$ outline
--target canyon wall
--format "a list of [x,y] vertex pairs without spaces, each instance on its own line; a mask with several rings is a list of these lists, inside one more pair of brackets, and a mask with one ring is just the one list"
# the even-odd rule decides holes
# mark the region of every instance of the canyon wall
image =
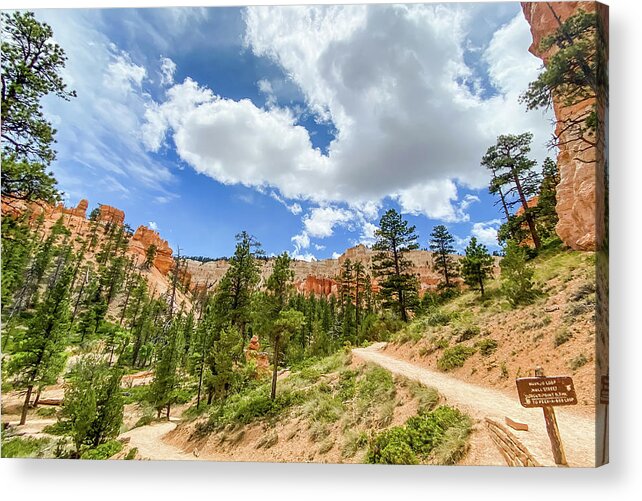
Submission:
[[[556,229],[557,233],[564,243],[575,250],[596,250],[601,243],[604,232],[604,200],[606,191],[604,168],[604,131],[598,131],[597,147],[590,147],[585,139],[595,144],[596,137],[586,132],[583,137],[578,137],[577,128],[567,128],[568,124],[584,115],[597,104],[599,115],[603,124],[605,114],[602,100],[589,99],[572,105],[565,103],[561,97],[553,95],[553,107],[556,119],[556,136],[559,140],[559,151],[557,161],[560,173],[560,182],[557,188],[557,204],[556,209],[559,219]],[[559,22],[563,22],[580,9],[589,12],[597,12],[601,19],[608,37],[608,11],[606,6],[593,2],[522,2],[523,13],[530,26],[533,41],[529,49],[531,53],[543,60],[545,66],[556,51],[555,46],[547,51],[541,51],[540,44],[543,39],[557,30]]]

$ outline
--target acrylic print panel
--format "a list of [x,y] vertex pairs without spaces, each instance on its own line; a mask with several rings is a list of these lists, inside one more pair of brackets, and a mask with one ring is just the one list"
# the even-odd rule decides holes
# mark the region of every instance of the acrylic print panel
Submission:
[[444,465],[598,466],[608,461],[608,174],[606,148],[608,10],[596,2],[497,3],[468,4],[354,5],[6,11],[2,15],[2,457],[246,461]]

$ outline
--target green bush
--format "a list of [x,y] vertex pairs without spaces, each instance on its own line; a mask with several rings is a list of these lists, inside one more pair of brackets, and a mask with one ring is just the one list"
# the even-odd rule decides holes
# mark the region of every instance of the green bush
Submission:
[[374,438],[369,448],[366,458],[366,462],[384,464],[417,464],[421,461],[426,461],[431,457],[431,453],[437,448],[439,455],[433,459],[441,464],[451,464],[461,458],[467,447],[467,440],[471,427],[470,419],[455,408],[442,406],[429,413],[411,418],[402,426],[394,427],[383,432]]
[[408,386],[409,391],[412,397],[418,401],[418,414],[422,415],[434,410],[440,399],[438,391],[434,388],[426,386],[416,381],[411,381]]
[[130,449],[123,459],[128,460],[134,460],[138,452],[138,450],[135,446],[134,448]]
[[472,324],[468,323],[464,323],[458,325],[453,328],[453,333],[456,337],[456,342],[459,343],[472,339],[480,334],[480,330],[479,326]]
[[556,348],[557,347],[567,342],[572,338],[572,334],[568,329],[564,328],[561,328],[556,334],[554,342]]
[[52,417],[56,415],[56,409],[52,407],[39,407],[36,412],[37,415],[41,417]]
[[457,368],[462,367],[467,359],[475,353],[476,349],[471,347],[467,347],[462,345],[459,345],[446,349],[443,354],[439,359],[437,363],[438,368],[443,371],[448,371]]
[[576,370],[580,368],[585,365],[588,361],[584,354],[581,354],[571,360],[569,364],[569,365],[572,370]]
[[154,416],[150,414],[146,414],[137,420],[137,421],[134,426],[134,428],[136,428],[149,425],[150,424],[155,420]]
[[43,433],[54,435],[65,435],[69,434],[71,430],[71,426],[69,422],[65,421],[57,421],[57,422],[47,426],[43,429]]
[[1,451],[1,457],[6,458],[20,458],[43,457],[43,450],[50,444],[50,440],[46,438],[19,437],[15,437],[2,442]]
[[490,355],[496,351],[498,344],[496,340],[492,339],[485,339],[478,341],[475,345],[479,350],[481,355],[485,357]]
[[80,457],[81,459],[94,460],[104,460],[108,459],[118,453],[122,450],[123,446],[122,442],[115,440],[111,440],[94,448],[88,449],[83,452]]
[[346,433],[346,437],[341,449],[341,454],[343,458],[350,458],[354,457],[357,451],[367,446],[368,442],[368,437],[366,433],[362,431],[360,432],[354,430],[350,430]]

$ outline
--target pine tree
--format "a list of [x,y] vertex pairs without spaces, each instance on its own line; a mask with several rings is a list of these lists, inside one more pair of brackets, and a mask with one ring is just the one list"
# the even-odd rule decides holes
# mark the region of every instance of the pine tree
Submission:
[[540,185],[537,209],[537,220],[540,233],[546,236],[550,236],[555,235],[555,227],[558,221],[556,209],[557,200],[556,197],[556,188],[560,181],[560,177],[557,164],[551,158],[546,158],[543,163],[542,168],[542,181]]
[[271,393],[271,398],[273,401],[276,397],[276,388],[278,369],[281,351],[285,350],[290,337],[301,328],[305,321],[304,315],[300,312],[292,309],[288,309],[280,312],[270,331],[270,339],[273,350],[273,369]]
[[528,264],[526,250],[512,241],[507,243],[504,256],[500,263],[501,271],[502,284],[501,288],[502,292],[507,298],[512,307],[516,307],[521,304],[530,304],[536,296],[537,292],[534,287],[533,280],[534,271],[532,266]]
[[511,226],[504,232],[512,235],[516,234],[524,222],[528,226],[529,232],[536,249],[540,248],[541,243],[536,227],[535,215],[536,210],[528,204],[529,200],[537,194],[540,182],[539,174],[533,170],[536,163],[527,157],[532,139],[532,133],[526,133],[519,135],[500,135],[495,145],[490,147],[482,158],[481,165],[492,171],[493,179],[489,188],[491,192],[501,192],[503,204],[506,212],[515,205],[519,204],[523,212],[521,217],[515,217],[512,213],[508,217],[507,223]]
[[208,369],[205,378],[205,384],[208,394],[208,405],[211,404],[213,398],[220,400],[226,397],[231,390],[235,385],[237,378],[234,368],[237,354],[241,343],[240,335],[236,327],[230,326],[221,330],[216,339],[211,345],[206,361]]
[[1,176],[2,198],[53,201],[59,198],[53,173],[45,171],[56,157],[52,147],[56,130],[45,118],[42,111],[41,100],[48,95],[55,95],[66,100],[75,96],[75,91],[68,91],[60,75],[65,66],[66,58],[64,51],[55,41],[51,27],[47,24],[38,22],[32,12],[2,13],[1,51],[2,55],[1,129],[2,143],[2,169]]
[[69,286],[73,270],[68,269],[63,272],[62,276],[46,299],[40,304],[27,330],[16,339],[16,349],[9,362],[9,373],[13,375],[15,387],[26,389],[26,395],[21,414],[20,425],[25,424],[32,391],[36,387],[55,383],[57,377],[63,368],[65,357],[64,351],[67,340],[67,331],[69,323]]
[[124,404],[121,387],[122,371],[108,366],[101,358],[90,355],[86,355],[77,361],[69,374],[65,388],[62,421],[68,424],[78,457],[83,446],[95,447],[118,436],[123,420]]
[[415,226],[410,226],[395,209],[390,209],[381,217],[380,226],[375,232],[377,240],[372,249],[376,252],[373,258],[373,269],[379,278],[380,293],[383,299],[383,307],[394,308],[404,322],[409,322],[408,311],[414,310],[418,301],[418,281],[415,275],[410,272],[411,262],[404,257],[409,251],[419,249],[415,232]]
[[430,250],[434,253],[433,266],[434,271],[440,273],[444,278],[443,286],[447,288],[453,286],[453,279],[458,276],[457,265],[457,261],[451,256],[455,253],[454,242],[454,238],[444,225],[439,225],[433,228],[429,245]]
[[146,255],[145,260],[143,266],[146,269],[150,269],[154,262],[157,253],[157,249],[156,245],[152,244],[146,249]]
[[481,295],[484,296],[484,282],[488,277],[492,275],[494,261],[488,252],[487,248],[482,244],[478,243],[476,238],[472,237],[465,251],[465,255],[461,263],[462,274],[464,278],[465,283],[474,289],[479,288]]
[[251,309],[252,297],[260,280],[259,266],[256,258],[263,255],[260,244],[254,237],[244,231],[236,236],[237,242],[234,255],[229,259],[229,267],[225,274],[220,280],[215,298],[215,303],[222,326],[229,324],[237,326],[244,345],[246,334],[246,327],[251,319]]
[[154,369],[154,378],[150,386],[149,395],[150,400],[157,413],[158,419],[165,408],[168,421],[170,419],[171,405],[176,401],[176,391],[180,384],[180,378],[178,370],[179,363],[182,352],[182,333],[179,320],[176,318],[171,321],[170,327],[163,345],[160,350],[160,355]]

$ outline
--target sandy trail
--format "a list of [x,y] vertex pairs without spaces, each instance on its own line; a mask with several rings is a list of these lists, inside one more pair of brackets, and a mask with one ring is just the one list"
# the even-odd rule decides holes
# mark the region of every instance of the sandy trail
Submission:
[[[541,408],[529,409],[522,407],[516,393],[514,399],[499,391],[470,384],[445,374],[426,369],[389,356],[380,352],[386,343],[376,343],[367,348],[352,349],[355,355],[365,361],[375,363],[394,373],[436,388],[445,398],[449,404],[455,405],[477,419],[488,417],[503,423],[506,416],[516,421],[529,424],[529,431],[524,432],[513,431],[542,465],[555,466]],[[595,442],[596,432],[595,421],[572,411],[568,408],[557,407],[555,411],[569,466],[578,466],[591,467],[595,466]]]
[[129,447],[132,448],[136,447],[141,457],[145,459],[156,460],[196,460],[200,458],[185,452],[179,448],[164,442],[163,437],[178,425],[173,420],[135,428],[123,434],[118,438],[129,438]]

